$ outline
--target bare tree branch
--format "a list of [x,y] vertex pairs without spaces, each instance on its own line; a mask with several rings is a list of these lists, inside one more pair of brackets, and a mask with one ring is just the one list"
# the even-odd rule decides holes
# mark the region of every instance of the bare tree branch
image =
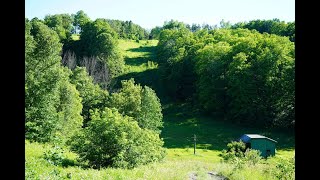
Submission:
[[83,57],[81,64],[82,62],[82,66],[86,67],[87,71],[89,74],[89,75],[93,77],[94,76],[94,72],[96,67],[97,62],[97,58],[92,56],[90,57],[85,57],[87,56]]
[[101,60],[100,61],[98,57],[90,56],[92,57],[83,57],[82,61],[81,62],[81,66],[87,67],[86,68],[86,69],[89,75],[93,78],[94,82],[94,83],[98,83],[102,88],[107,89],[111,81],[111,74],[109,69],[106,63]]
[[68,50],[64,55],[62,59],[62,64],[67,67],[71,69],[74,69],[76,66],[76,57],[75,53]]

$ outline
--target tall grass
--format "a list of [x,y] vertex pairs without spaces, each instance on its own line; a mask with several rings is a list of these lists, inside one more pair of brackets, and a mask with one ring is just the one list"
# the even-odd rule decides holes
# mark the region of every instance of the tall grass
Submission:
[[[43,153],[52,147],[48,144],[31,143],[26,141],[25,145],[26,149],[26,179],[69,179],[70,177],[73,179],[175,179],[180,180],[187,179],[190,173],[194,173],[198,177],[202,177],[206,178],[207,172],[212,170],[213,163],[209,161],[206,161],[206,155],[210,154],[210,152],[200,153],[199,151],[199,156],[195,156],[190,152],[183,150],[170,150],[169,156],[165,158],[162,162],[154,163],[136,168],[132,169],[126,169],[106,168],[98,170],[83,167],[83,165],[75,163],[75,165],[66,167],[56,166],[44,159]],[[71,160],[76,161],[77,155],[65,149],[66,155]],[[183,158],[181,159],[173,157],[177,155]]]
[[126,169],[106,168],[98,170],[96,169],[86,168],[84,164],[77,163],[77,155],[65,149],[65,154],[68,159],[75,162],[74,165],[65,167],[52,165],[46,160],[44,158],[44,153],[52,147],[48,144],[31,143],[26,140],[26,179],[70,179],[70,177],[73,179],[175,179],[180,180],[189,178],[190,174],[195,174],[198,179],[208,179],[209,177],[208,173],[213,171],[231,179],[239,180],[238,179],[254,180],[259,179],[264,180],[271,179],[277,179],[275,174],[276,166],[280,159],[284,159],[287,157],[293,157],[288,154],[294,155],[294,151],[286,152],[286,156],[277,155],[275,156],[255,165],[244,164],[241,169],[237,169],[235,164],[230,164],[221,162],[221,158],[219,157],[220,151],[213,150],[199,149],[196,150],[196,155],[193,154],[193,148],[178,148],[168,149],[168,155],[162,162],[154,163],[136,168],[132,169]]

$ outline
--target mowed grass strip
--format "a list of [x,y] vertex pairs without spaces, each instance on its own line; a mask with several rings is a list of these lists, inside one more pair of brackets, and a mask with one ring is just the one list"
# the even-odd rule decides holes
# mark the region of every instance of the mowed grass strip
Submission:
[[155,48],[158,42],[158,40],[141,40],[137,41],[133,40],[127,40],[121,39],[120,38],[118,47],[123,55],[125,62],[125,70],[124,74],[132,73],[137,72],[142,72],[148,70],[157,68],[158,66],[155,60],[154,54]]

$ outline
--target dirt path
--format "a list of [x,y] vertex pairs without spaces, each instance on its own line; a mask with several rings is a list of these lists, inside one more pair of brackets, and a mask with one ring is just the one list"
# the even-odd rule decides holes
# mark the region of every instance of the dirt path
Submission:
[[[217,172],[208,172],[207,175],[206,179],[211,180],[228,180],[228,178],[218,175]],[[197,174],[193,172],[189,174],[189,180],[197,180],[198,178],[197,179]]]

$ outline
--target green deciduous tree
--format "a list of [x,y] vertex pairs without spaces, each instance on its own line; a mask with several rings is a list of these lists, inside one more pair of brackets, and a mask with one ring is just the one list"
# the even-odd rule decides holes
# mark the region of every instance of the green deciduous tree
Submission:
[[160,128],[163,127],[162,117],[163,117],[162,113],[161,104],[159,99],[156,94],[152,89],[145,85],[141,92],[141,111],[139,114],[137,118],[138,123],[141,128],[144,128],[156,131],[156,132],[160,133]]
[[193,34],[187,29],[183,29],[179,30],[175,29],[172,30],[166,29],[161,31],[160,38],[157,48],[158,60],[160,65],[160,74],[163,85],[167,87],[166,92],[174,99],[180,100],[189,97],[193,94],[193,83],[194,79],[193,73],[194,73],[193,69],[194,63],[191,57],[187,57],[189,49],[197,42],[193,38]]
[[251,30],[254,29],[260,32],[260,33],[264,33],[275,34],[281,36],[286,36],[290,38],[290,40],[294,42],[295,40],[295,22],[289,22],[287,23],[278,19],[266,20],[261,20],[257,19],[259,20],[254,20],[247,22],[239,22],[232,26],[232,28],[247,28]]
[[131,21],[124,21],[107,19],[106,20],[109,24],[117,33],[120,38],[138,40],[145,39],[149,38],[149,33],[145,29],[140,26],[136,24]]
[[25,82],[25,88],[26,128],[26,138],[37,141],[51,141],[54,137],[67,138],[75,131],[81,127],[82,123],[82,117],[79,115],[82,109],[81,100],[77,91],[69,81],[70,70],[62,67],[60,63],[61,59],[60,53],[63,45],[59,42],[59,38],[56,32],[52,30],[40,21],[32,21],[30,22],[26,22],[26,35],[25,71],[26,75]]
[[141,93],[142,87],[139,85],[135,85],[134,83],[134,79],[129,79],[131,80],[125,80],[121,81],[122,87],[118,92],[112,93],[109,106],[118,109],[118,111],[124,115],[130,116],[135,118],[138,117],[141,111]]
[[228,99],[226,93],[226,74],[227,68],[229,61],[228,55],[231,50],[231,46],[225,42],[219,42],[216,44],[206,46],[202,49],[198,50],[197,55],[196,72],[199,77],[197,83],[197,88],[199,101],[203,108],[207,111],[215,114],[217,113],[225,118]]
[[79,130],[80,130],[83,124],[83,118],[81,115],[83,105],[82,104],[82,99],[79,92],[76,88],[75,85],[71,84],[70,81],[69,77],[72,73],[70,69],[64,68],[66,72],[65,79],[62,80],[60,84],[60,101],[58,106],[57,109],[59,116],[59,122],[57,128],[57,137],[62,139],[63,140],[69,139],[75,133]]
[[146,129],[153,130],[160,134],[160,129],[163,125],[162,118],[162,112],[160,101],[155,92],[150,88],[146,86],[142,88],[139,84],[136,85],[133,78],[129,80],[125,80],[121,81],[122,87],[118,92],[112,93],[110,100],[107,107],[113,107],[117,109],[121,113],[128,116],[132,117],[137,120],[140,127]]
[[87,14],[82,10],[79,11],[75,14],[72,15],[74,19],[73,24],[75,28],[75,34],[79,34],[77,33],[80,32],[85,25],[87,23],[91,21]]
[[[189,100],[190,98],[206,112],[212,114],[219,115],[226,120],[265,126],[272,126],[274,125],[283,127],[294,126],[294,73],[294,61],[295,57],[294,50],[294,43],[289,41],[289,35],[287,37],[276,35],[275,31],[281,31],[285,32],[282,22],[275,21],[270,21],[270,32],[273,28],[274,33],[268,34],[266,33],[262,34],[255,30],[251,30],[238,28],[223,28],[211,30],[200,30],[193,33],[184,29],[162,30],[160,36],[157,48],[158,62],[159,60],[161,78],[166,88],[166,93],[171,96],[176,100]],[[278,25],[272,25],[272,23],[278,23]]]
[[59,68],[60,58],[59,54],[62,46],[59,42],[59,37],[55,32],[42,23],[37,21],[34,21],[26,24],[26,56],[25,71],[26,75],[25,82],[25,91],[26,125],[26,138],[41,141],[49,141],[53,131],[54,133],[58,119],[58,115],[56,110],[59,100],[59,83],[62,77],[59,72]]
[[186,25],[182,22],[180,22],[176,20],[171,19],[170,21],[165,21],[163,26],[162,29],[177,29],[175,30],[180,29],[186,29]]
[[76,67],[73,71],[73,72],[70,78],[71,83],[75,85],[76,89],[79,91],[79,95],[82,99],[82,104],[83,106],[81,114],[83,116],[84,120],[84,124],[86,127],[87,121],[88,123],[91,119],[90,114],[90,109],[100,109],[105,107],[105,104],[109,95],[107,91],[100,88],[98,84],[94,84],[93,79],[89,75],[84,67]]
[[97,110],[92,111],[92,120],[86,128],[84,129],[70,141],[71,149],[79,154],[81,160],[88,161],[91,166],[95,168],[108,167],[112,167],[133,168],[145,164],[162,160],[165,154],[165,150],[162,148],[163,142],[159,137],[159,135],[149,130],[144,130],[139,127],[137,122],[130,117],[126,116],[123,116],[114,109],[105,108],[102,112]]
[[150,36],[151,39],[159,39],[162,28],[158,26],[154,27],[156,28],[151,29]]
[[56,31],[59,37],[61,42],[65,43],[68,40],[70,40],[72,32],[73,24],[73,18],[71,15],[67,14],[57,14],[53,15],[49,15],[45,16],[44,21],[46,25]]
[[[93,57],[103,64],[105,64],[111,79],[116,76],[123,72],[124,66],[124,61],[122,56],[119,51],[117,46],[118,44],[117,35],[115,31],[113,30],[105,19],[98,19],[94,21],[86,23],[82,30],[75,52],[79,58],[79,59],[83,61],[78,62],[78,65],[82,65],[85,57]],[[107,82],[105,82],[98,82],[103,84]]]

